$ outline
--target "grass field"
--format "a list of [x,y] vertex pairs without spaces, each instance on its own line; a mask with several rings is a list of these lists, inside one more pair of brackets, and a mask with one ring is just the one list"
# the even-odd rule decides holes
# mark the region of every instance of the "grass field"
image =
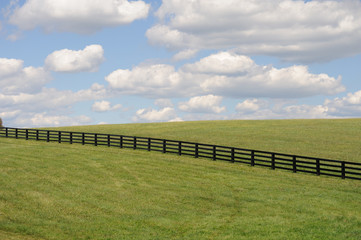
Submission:
[[361,119],[337,119],[333,120],[271,120],[249,121],[210,121],[188,122],[133,124],[111,125],[100,125],[76,127],[59,128],[65,130],[90,132],[109,133],[136,136],[162,138],[176,140],[188,141],[221,145],[292,154],[299,155],[312,156],[347,161],[361,162]]
[[[151,152],[113,148],[52,143],[0,138],[0,239],[18,240],[61,239],[361,239],[361,181],[348,180],[293,173],[224,162]],[[74,127],[68,130],[149,136],[180,140],[187,140],[316,156],[329,157],[330,152],[338,156],[347,156],[348,160],[356,160],[360,153],[360,119],[349,120],[242,121],[191,122],[179,123],[110,125]],[[312,146],[314,150],[306,150]]]

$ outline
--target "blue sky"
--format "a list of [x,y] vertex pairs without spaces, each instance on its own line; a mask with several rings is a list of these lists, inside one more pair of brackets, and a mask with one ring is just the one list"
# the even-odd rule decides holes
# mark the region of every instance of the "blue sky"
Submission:
[[63,0],[59,1],[41,0],[1,0],[0,8],[0,116],[6,126],[33,127],[102,124],[228,119],[273,119],[350,118],[361,117],[361,0],[304,1],[278,0],[269,1],[245,0],[155,0],[151,1],[101,0]]

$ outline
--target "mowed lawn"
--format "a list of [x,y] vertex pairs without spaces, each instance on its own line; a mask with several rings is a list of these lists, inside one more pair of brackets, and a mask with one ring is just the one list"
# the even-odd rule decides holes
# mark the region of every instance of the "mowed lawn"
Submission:
[[[52,143],[0,138],[0,239],[183,239],[361,239],[361,181],[316,176],[218,161],[136,150],[88,146],[78,144]],[[238,139],[245,123],[249,126],[247,135],[256,134],[256,127],[250,121],[236,121],[215,122],[212,131],[212,122],[194,123],[182,123],[148,124],[76,127],[72,130],[135,135],[144,136],[153,136],[159,130],[159,137],[214,143],[225,145],[238,146],[242,143],[252,144],[250,139]],[[293,142],[302,155],[303,144],[308,144],[307,138],[319,132],[320,128],[308,126],[308,133],[303,133],[305,140]],[[359,129],[349,130],[340,135],[340,130],[334,129],[338,136],[333,136],[352,142]],[[266,131],[267,127],[260,127],[268,121],[253,121],[265,135],[272,135]],[[281,121],[270,121],[280,136]],[[290,135],[279,140],[285,143],[287,138],[292,139],[290,132],[285,126],[285,135]],[[349,126],[360,126],[359,120],[341,120],[354,122]],[[188,124],[190,130],[182,134],[180,130]],[[266,141],[260,141],[260,149],[266,147]],[[331,137],[323,141],[326,145],[333,141]],[[321,143],[314,148],[324,149]],[[217,129],[223,124],[225,131]],[[231,139],[227,140],[227,130]],[[329,151],[335,151],[336,146]],[[345,152],[354,147],[350,146]]]

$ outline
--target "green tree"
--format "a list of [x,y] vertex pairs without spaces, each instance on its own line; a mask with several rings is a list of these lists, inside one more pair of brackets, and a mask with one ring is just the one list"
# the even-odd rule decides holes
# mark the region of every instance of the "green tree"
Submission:
[[0,120],[0,128],[3,128],[3,123],[1,117]]

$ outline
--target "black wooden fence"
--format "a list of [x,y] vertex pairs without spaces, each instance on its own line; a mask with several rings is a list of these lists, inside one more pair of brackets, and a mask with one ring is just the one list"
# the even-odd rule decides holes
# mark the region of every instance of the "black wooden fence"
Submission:
[[361,163],[341,161],[311,157],[302,156],[240,148],[189,142],[162,139],[120,135],[95,133],[72,132],[66,131],[45,130],[3,127],[0,131],[0,137],[5,137],[23,139],[30,140],[28,139],[50,142],[66,142],[71,144],[76,143],[84,144],[89,144],[97,146],[101,145],[111,147],[139,149],[150,151],[156,151],[164,153],[171,153],[175,154],[206,158],[231,162],[243,163],[252,166],[260,166],[267,167],[271,169],[282,169],[297,172],[302,172],[320,175],[324,175],[349,179],[361,180]]

